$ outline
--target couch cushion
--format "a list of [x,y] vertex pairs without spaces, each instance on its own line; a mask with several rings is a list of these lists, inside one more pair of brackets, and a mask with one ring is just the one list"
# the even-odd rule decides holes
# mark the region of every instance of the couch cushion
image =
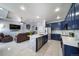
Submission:
[[0,37],[4,37],[4,34],[2,33],[0,33]]

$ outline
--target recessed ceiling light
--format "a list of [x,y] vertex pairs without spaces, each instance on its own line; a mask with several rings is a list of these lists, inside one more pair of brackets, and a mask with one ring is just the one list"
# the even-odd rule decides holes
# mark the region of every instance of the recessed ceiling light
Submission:
[[56,8],[55,11],[56,12],[60,11],[60,8]]
[[22,10],[25,10],[25,7],[24,6],[20,6],[21,11]]
[[62,17],[58,16],[57,15],[57,19],[60,19]]
[[0,8],[0,10],[3,10],[3,8]]
[[10,48],[8,48],[8,51],[12,49]]
[[38,16],[36,16],[36,18],[41,18]]

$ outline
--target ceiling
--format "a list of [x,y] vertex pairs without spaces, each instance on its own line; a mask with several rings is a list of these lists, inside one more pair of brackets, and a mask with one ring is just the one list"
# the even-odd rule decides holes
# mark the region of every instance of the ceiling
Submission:
[[[71,4],[69,3],[6,3],[8,4],[2,3],[4,4],[0,4],[0,7],[2,7],[8,10],[13,12],[20,17],[22,17],[22,20],[28,22],[34,22],[32,21],[42,19],[43,20],[44,19],[48,22],[58,21],[63,20],[64,20],[65,17],[69,9]],[[57,8],[60,8],[60,11],[59,12],[55,12],[56,7]],[[20,7],[20,6],[24,6],[25,8],[25,10],[21,10]],[[60,19],[56,19],[57,15],[58,16],[62,17]],[[38,19],[35,17],[37,16],[41,17]]]

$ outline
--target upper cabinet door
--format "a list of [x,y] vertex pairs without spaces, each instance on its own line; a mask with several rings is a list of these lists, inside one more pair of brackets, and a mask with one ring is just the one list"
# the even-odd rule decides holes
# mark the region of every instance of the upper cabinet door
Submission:
[[76,3],[75,6],[75,29],[78,30],[79,30],[79,3]]
[[74,19],[75,15],[75,4],[72,4],[71,11],[71,18],[72,16],[71,20],[74,20],[75,18]]
[[79,3],[75,4],[75,20],[79,20],[79,4],[77,4]]
[[61,22],[56,22],[58,23],[51,23],[51,30],[61,30]]
[[51,27],[51,24],[46,24],[46,27]]
[[75,7],[74,9],[75,5],[76,4],[72,4],[71,11],[71,28],[72,30],[75,29]]

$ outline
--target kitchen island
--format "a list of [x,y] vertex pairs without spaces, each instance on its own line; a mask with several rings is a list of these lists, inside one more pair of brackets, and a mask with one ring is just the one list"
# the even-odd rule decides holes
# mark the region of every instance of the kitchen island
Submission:
[[35,51],[37,52],[38,50],[42,48],[42,47],[48,40],[48,35],[46,33],[45,35],[35,34],[36,35],[31,35],[30,37],[29,44],[30,42],[30,47]]

